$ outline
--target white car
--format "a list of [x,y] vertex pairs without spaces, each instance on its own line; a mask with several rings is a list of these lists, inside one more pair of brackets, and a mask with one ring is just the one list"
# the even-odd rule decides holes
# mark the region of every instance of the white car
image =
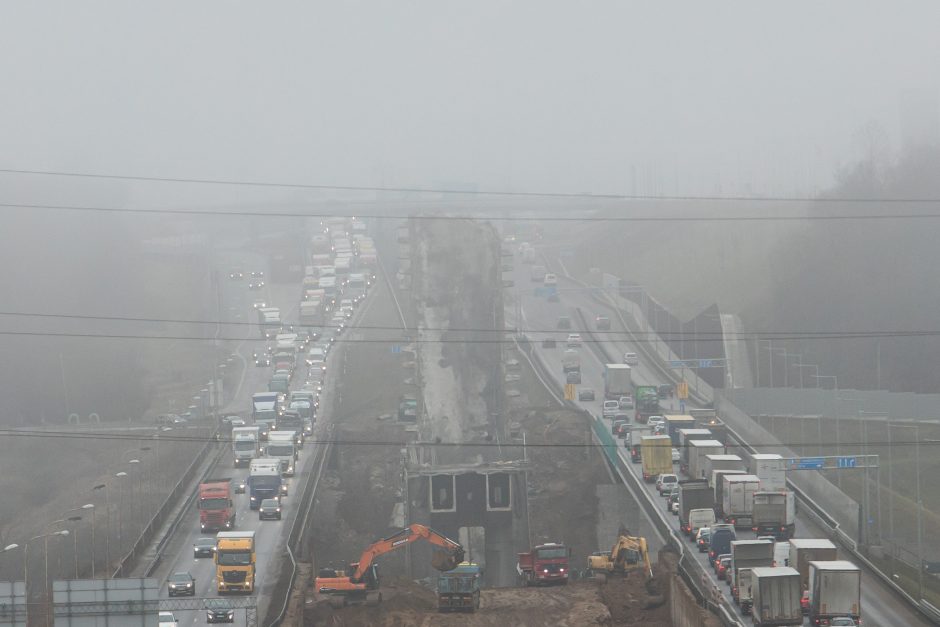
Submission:
[[681,458],[679,450],[676,448],[672,448],[672,461],[673,463],[677,463],[679,462]]
[[662,474],[657,477],[656,484],[657,491],[661,494],[666,488],[678,485],[678,476],[675,474]]
[[573,348],[577,348],[581,346],[582,340],[580,333],[572,333],[568,335],[566,342],[567,347]]
[[633,352],[625,352],[623,359],[623,363],[627,365],[634,366],[638,366],[638,357],[637,353]]
[[655,415],[648,418],[647,424],[651,426],[660,425],[664,425],[665,423],[663,416],[657,416]]
[[158,617],[158,627],[178,627],[179,624],[172,612],[159,612]]
[[619,413],[620,407],[618,401],[614,400],[605,400],[603,404],[602,412],[602,416],[606,418],[611,418]]

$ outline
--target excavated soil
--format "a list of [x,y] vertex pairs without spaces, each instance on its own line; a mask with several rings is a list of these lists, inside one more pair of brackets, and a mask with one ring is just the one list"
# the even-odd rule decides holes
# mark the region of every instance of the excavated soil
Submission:
[[[324,600],[307,609],[305,626],[347,627],[366,625],[381,627],[427,627],[439,625],[449,627],[540,627],[549,625],[561,627],[576,627],[593,625],[622,626],[671,627],[669,609],[663,597],[646,595],[643,575],[636,573],[627,578],[610,581],[603,585],[590,581],[573,582],[566,586],[535,588],[511,588],[482,590],[480,610],[471,614],[441,613],[437,611],[435,594],[430,590],[408,580],[398,580],[384,591],[385,599],[379,606],[355,606],[334,610]],[[668,578],[668,573],[662,573],[661,577]]]

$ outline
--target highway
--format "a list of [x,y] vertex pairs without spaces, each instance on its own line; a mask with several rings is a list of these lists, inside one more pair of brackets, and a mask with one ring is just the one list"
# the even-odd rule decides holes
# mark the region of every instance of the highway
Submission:
[[[517,251],[512,275],[516,286],[510,289],[518,302],[516,309],[521,315],[521,328],[531,338],[533,348],[558,386],[563,386],[565,382],[560,359],[565,349],[564,341],[569,332],[581,332],[582,338],[588,339],[586,332],[594,328],[584,329],[577,314],[579,308],[591,326],[595,315],[605,315],[611,318],[611,334],[597,336],[598,344],[585,342],[579,350],[581,358],[582,382],[579,388],[590,387],[595,391],[597,401],[577,403],[595,415],[600,415],[604,393],[602,346],[612,355],[622,356],[627,350],[640,354],[640,365],[632,369],[635,384],[657,385],[666,382],[654,367],[646,363],[640,350],[625,340],[628,336],[611,309],[598,303],[581,285],[562,276],[558,277],[559,302],[548,302],[546,298],[535,296],[534,288],[542,285],[530,279],[530,265],[523,264]],[[872,576],[863,570],[862,587],[862,614],[865,625],[878,627],[915,626],[931,624]],[[556,331],[557,348],[542,348],[541,339],[546,335],[535,331],[555,330],[560,316],[570,316],[573,329]],[[673,529],[678,530],[677,517],[665,511],[664,501],[657,493],[654,484],[642,484],[661,512],[661,518]],[[687,541],[686,546],[706,568],[712,586],[717,586],[735,609],[727,585],[718,582],[703,553],[699,554],[691,542]],[[798,513],[796,537],[825,537],[807,517]],[[620,449],[620,455],[628,469],[642,481],[640,464],[631,464],[626,449]],[[738,530],[737,539],[753,539],[756,535],[748,530]],[[678,401],[665,401],[665,407],[678,414]],[[550,265],[553,270],[562,270],[564,266],[556,262]],[[741,617],[739,610],[737,619],[750,624],[750,617]]]
[[[235,495],[237,518],[235,531],[256,531],[256,589],[253,597],[256,602],[258,624],[265,616],[281,571],[281,559],[287,559],[286,545],[291,523],[302,505],[295,496],[299,494],[304,481],[316,470],[313,463],[319,445],[309,443],[300,451],[296,475],[288,480],[290,493],[283,500],[282,520],[259,520],[257,512],[249,509],[248,494]],[[215,566],[212,558],[194,558],[192,547],[197,538],[215,536],[200,532],[198,510],[191,507],[167,547],[161,564],[153,575],[163,584],[161,599],[169,599],[165,578],[175,572],[188,571],[196,581],[195,599],[217,597],[215,582]],[[226,280],[222,298],[232,318],[240,322],[256,320],[252,302],[262,296],[269,306],[280,307],[284,322],[297,321],[301,285],[268,285],[264,292],[248,291],[247,282]],[[273,367],[256,367],[251,359],[254,350],[263,350],[265,343],[254,339],[260,337],[259,327],[252,323],[248,336],[253,340],[242,343],[238,349],[239,356],[247,362],[245,376],[235,396],[222,413],[250,417],[251,394],[266,390]],[[339,368],[334,367],[342,356],[342,342],[338,342],[328,354],[327,369],[312,441],[317,442],[326,439],[331,415],[332,391]],[[230,477],[238,481],[248,476],[248,468],[234,468],[231,451],[228,447],[211,475],[215,477]],[[203,624],[207,621],[205,610],[172,610],[180,625]],[[300,361],[291,383],[291,389],[300,389],[305,379],[308,367]],[[248,271],[260,269],[257,256],[245,257],[241,263],[230,262]],[[355,323],[370,305],[373,292],[359,306],[351,322]],[[235,611],[235,625],[247,625],[248,613],[244,608]],[[228,268],[219,268],[221,275],[228,277]],[[244,334],[246,329],[241,327],[239,333]]]

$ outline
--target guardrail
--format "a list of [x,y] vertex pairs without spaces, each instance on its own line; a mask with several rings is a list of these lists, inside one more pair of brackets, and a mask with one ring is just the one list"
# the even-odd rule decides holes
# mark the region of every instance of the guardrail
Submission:
[[[290,573],[287,586],[280,586],[284,593],[284,598],[280,605],[280,611],[267,623],[268,627],[276,627],[280,625],[286,614],[296,578],[297,570],[297,560],[296,555],[302,552],[303,540],[311,512],[324,465],[329,456],[332,446],[333,428],[331,424],[326,443],[318,451],[318,458],[315,472],[311,471],[307,478],[300,502],[306,504],[302,511],[298,511],[291,526],[286,545],[288,555],[290,562]],[[274,607],[273,603],[268,607]]]
[[[788,488],[792,491],[801,505],[801,510],[816,522],[822,529],[826,530],[829,538],[839,544],[901,599],[908,603],[923,616],[932,622],[940,623],[940,611],[927,601],[915,599],[865,556],[859,549],[858,543],[841,529],[839,523],[830,516],[824,509],[797,486],[787,479]],[[734,438],[737,443],[751,452],[757,452],[726,423],[728,434]]]
[[[190,483],[204,460],[205,456],[218,440],[219,429],[217,425],[215,430],[210,433],[205,444],[195,457],[193,461],[175,485],[157,511],[144,528],[131,548],[120,561],[116,569],[111,573],[110,577],[114,578],[123,576],[134,568],[138,560],[157,532],[160,526],[169,515],[178,502],[190,488]],[[180,511],[187,511],[185,507]],[[161,542],[165,543],[165,538]]]
[[[591,420],[593,440],[598,444],[608,462],[643,510],[647,518],[655,528],[663,543],[679,555],[678,572],[700,602],[714,612],[721,620],[724,627],[744,627],[723,597],[717,601],[701,583],[707,580],[704,568],[687,550],[686,545],[667,521],[633,472],[626,467],[618,452],[616,442],[608,442],[607,439],[612,439],[603,427],[602,421],[586,412],[576,404],[570,401],[561,401],[565,406],[586,415],[586,419]],[[526,353],[523,349],[522,353],[536,372],[538,377],[557,399],[559,398],[551,388],[557,389],[559,384],[551,377],[542,375],[547,373],[548,366],[543,363],[537,352]],[[584,317],[579,309],[578,315]],[[531,346],[529,342],[524,343]]]
[[[894,593],[930,621],[940,623],[940,611],[928,602],[916,599],[906,592],[885,573],[859,551],[858,543],[841,529],[839,523],[819,504],[809,497],[788,479],[786,484],[794,493],[798,501],[805,507],[804,511],[809,515],[823,528],[829,530],[830,538],[839,544],[872,573]],[[652,355],[648,350],[648,344],[643,342],[635,342],[637,349],[651,359],[648,363],[652,365],[669,380],[675,382],[679,380],[675,373],[661,364],[658,355]],[[631,329],[618,306],[607,298],[606,305],[613,309],[630,336],[635,340]],[[726,423],[726,428],[739,444],[746,447],[752,452],[756,451]],[[709,404],[714,401],[690,389],[690,395],[703,404]],[[597,352],[604,355],[606,359],[612,359],[601,343],[591,342]],[[577,311],[587,335],[593,338],[582,312],[579,308]],[[593,291],[592,295],[599,303],[604,301]],[[587,285],[572,277],[567,277],[576,282]]]
[[[177,487],[183,486],[190,491],[183,505],[179,510],[158,544],[155,557],[147,567],[144,576],[150,577],[162,561],[163,553],[170,539],[176,532],[181,522],[187,515],[193,502],[197,497],[198,491],[192,489],[192,478],[178,482]],[[209,478],[228,449],[224,446],[220,446],[214,457],[201,476],[199,481]],[[173,498],[168,498],[167,503],[173,503]],[[194,463],[201,461],[200,455]]]

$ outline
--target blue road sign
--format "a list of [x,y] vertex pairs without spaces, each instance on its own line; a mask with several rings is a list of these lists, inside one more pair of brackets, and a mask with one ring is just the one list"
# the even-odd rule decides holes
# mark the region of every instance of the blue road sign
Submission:
[[396,354],[401,352],[401,346],[399,345],[395,345],[391,347],[391,353]]
[[857,459],[854,457],[839,457],[837,466],[840,468],[855,468],[857,465]]
[[670,360],[669,363],[670,368],[680,368],[684,367],[684,362],[680,360]]
[[824,466],[824,458],[804,458],[796,460],[796,469],[805,470],[813,470],[822,469]]

